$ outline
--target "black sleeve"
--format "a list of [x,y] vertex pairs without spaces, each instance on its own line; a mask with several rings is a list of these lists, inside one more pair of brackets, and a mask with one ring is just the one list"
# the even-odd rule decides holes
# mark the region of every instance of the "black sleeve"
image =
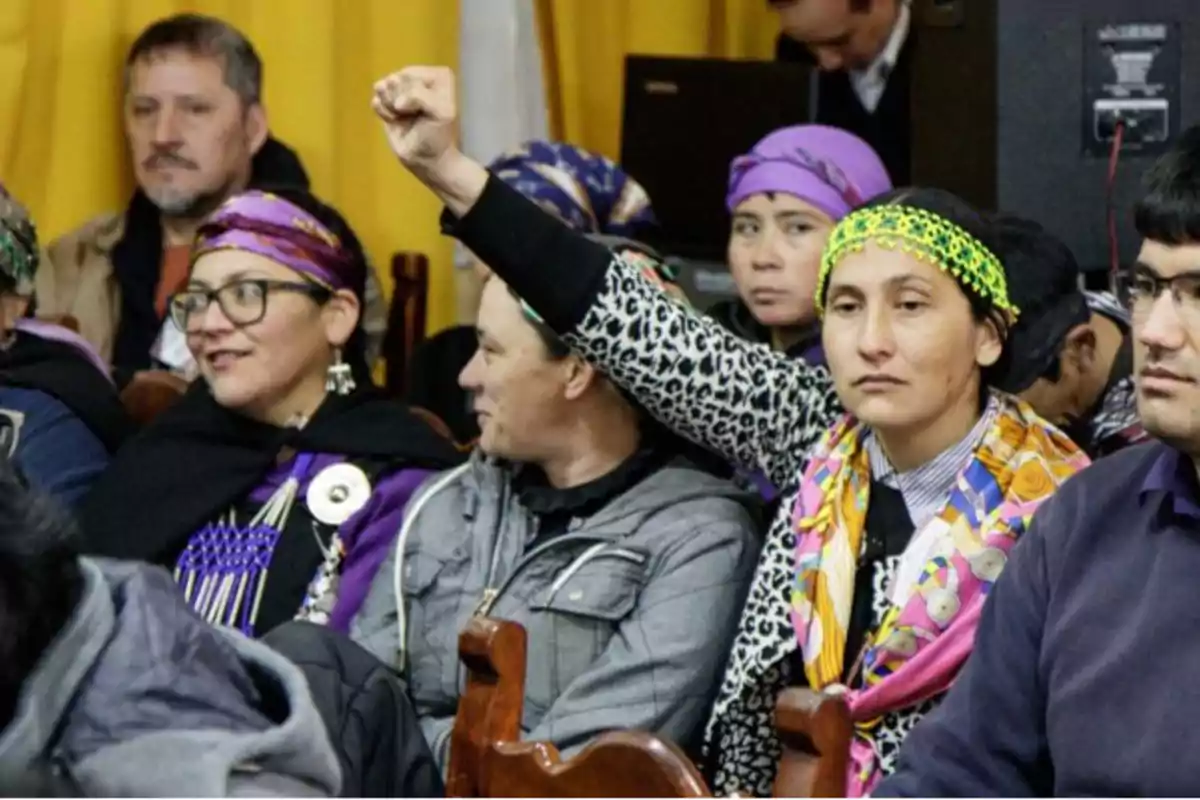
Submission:
[[670,429],[731,462],[762,473],[778,486],[788,483],[799,473],[810,448],[842,412],[827,370],[746,341],[666,294],[657,283],[604,246],[574,231],[492,175],[476,203],[461,220],[443,216],[444,227],[493,270],[579,354],[626,390],[642,407]]
[[447,211],[442,214],[442,230],[460,241],[538,312],[549,326],[559,333],[569,332],[579,324],[596,299],[613,256],[608,248],[572,230],[499,179],[490,176],[480,197],[466,215],[459,220]]

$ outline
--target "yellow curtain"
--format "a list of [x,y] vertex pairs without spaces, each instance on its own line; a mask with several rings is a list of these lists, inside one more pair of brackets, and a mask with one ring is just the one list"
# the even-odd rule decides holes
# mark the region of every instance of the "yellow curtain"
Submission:
[[154,19],[184,10],[220,16],[245,32],[261,54],[265,68],[265,99],[273,133],[298,151],[313,180],[314,191],[341,210],[364,241],[386,287],[390,290],[390,254],[398,250],[418,250],[431,257],[430,330],[454,323],[455,309],[451,245],[437,232],[438,203],[395,163],[369,107],[371,82],[389,71],[411,63],[456,64],[459,38],[458,3],[453,0],[261,0],[1,0],[0,9],[0,179],[33,210],[44,242],[96,214],[122,207],[132,189],[121,125],[121,72],[124,53],[139,31]]
[[766,0],[538,0],[539,32],[545,61],[550,128],[554,137],[617,159],[619,153],[624,57],[628,54],[642,54],[772,59],[779,23]]

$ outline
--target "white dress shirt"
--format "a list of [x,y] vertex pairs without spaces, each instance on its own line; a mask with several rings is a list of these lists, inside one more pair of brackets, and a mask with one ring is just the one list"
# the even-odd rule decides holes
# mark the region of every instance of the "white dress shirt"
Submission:
[[863,106],[869,113],[874,113],[886,89],[888,80],[909,33],[911,22],[910,0],[902,0],[898,15],[886,45],[880,53],[868,67],[862,70],[851,70],[848,74],[851,85]]

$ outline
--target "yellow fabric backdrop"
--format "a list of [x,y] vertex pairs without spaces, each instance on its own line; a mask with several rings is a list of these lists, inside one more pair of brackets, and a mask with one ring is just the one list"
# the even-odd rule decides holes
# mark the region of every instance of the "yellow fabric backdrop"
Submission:
[[[121,64],[131,40],[150,21],[177,11],[192,10],[223,17],[242,29],[256,45],[265,63],[266,102],[273,132],[300,152],[316,192],[342,210],[362,237],[390,290],[389,255],[396,250],[420,250],[432,257],[429,330],[455,323],[455,296],[451,245],[437,230],[438,204],[394,163],[368,107],[371,81],[390,70],[408,63],[457,64],[459,24],[456,0],[0,0],[0,178],[31,207],[45,241],[98,213],[122,207],[132,187],[120,124]],[[778,25],[764,0],[538,0],[554,136],[614,157],[618,156],[623,62],[625,53],[770,57]]]
[[772,59],[779,22],[766,0],[538,0],[538,21],[546,67],[550,128],[555,137],[615,158],[619,155],[624,56],[628,54],[645,54]]
[[457,63],[459,28],[456,0],[93,0],[0,0],[0,178],[31,207],[45,242],[99,212],[121,208],[132,188],[120,123],[121,70],[124,53],[138,32],[154,19],[188,9],[228,19],[248,35],[264,60],[266,103],[273,133],[299,151],[317,192],[346,215],[370,251],[386,287],[391,288],[389,255],[396,250],[421,250],[433,260],[429,317],[431,330],[453,323],[455,310],[450,243],[438,233],[436,201],[395,164],[369,106],[371,84],[381,74],[409,63]]

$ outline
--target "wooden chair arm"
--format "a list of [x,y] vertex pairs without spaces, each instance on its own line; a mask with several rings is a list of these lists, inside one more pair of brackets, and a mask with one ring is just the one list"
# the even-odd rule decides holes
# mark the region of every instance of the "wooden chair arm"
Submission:
[[776,728],[784,749],[774,787],[774,797],[845,797],[846,779],[849,762],[849,751],[853,729],[848,705],[841,695],[814,692],[804,688],[789,688],[780,695],[776,708]]

